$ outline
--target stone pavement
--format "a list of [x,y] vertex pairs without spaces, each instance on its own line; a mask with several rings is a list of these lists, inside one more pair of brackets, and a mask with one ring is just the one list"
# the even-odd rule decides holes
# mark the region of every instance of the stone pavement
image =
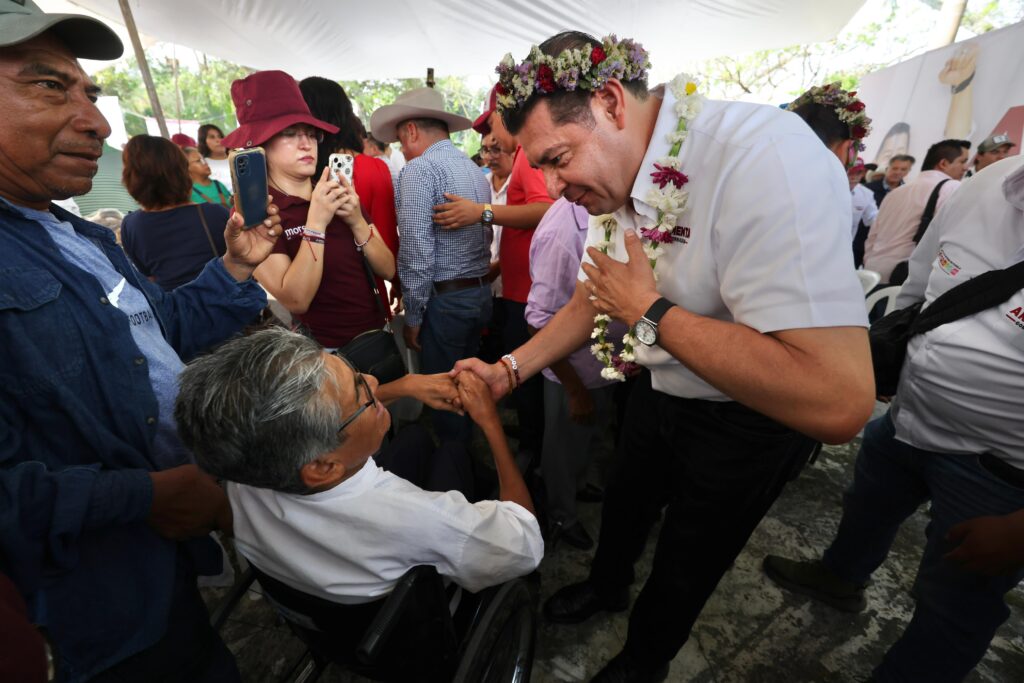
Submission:
[[[911,617],[913,602],[909,592],[920,556],[927,517],[923,508],[904,525],[885,564],[876,573],[868,594],[868,610],[858,615],[845,614],[782,590],[766,579],[759,568],[763,557],[770,553],[809,558],[818,556],[830,539],[839,518],[842,492],[849,482],[859,439],[843,446],[827,447],[816,464],[807,468],[782,494],[705,607],[688,642],[672,664],[668,680],[673,683],[849,683],[863,681]],[[622,646],[627,628],[627,614],[597,616],[580,626],[541,625],[533,678],[538,683],[586,682]],[[245,598],[224,631],[225,639],[238,658],[245,682],[277,681],[303,650],[262,599]],[[1008,596],[1013,615],[1000,630],[985,658],[967,682],[1020,683],[1024,680],[1024,588],[1019,587]],[[543,599],[564,584],[585,578],[592,554],[563,545],[550,549],[541,565]],[[580,517],[595,537],[599,523],[600,505],[580,504]],[[320,681],[335,683],[363,680],[329,669]],[[638,578],[645,578],[654,552],[652,541],[637,567]],[[214,602],[223,592],[205,588],[209,602]]]

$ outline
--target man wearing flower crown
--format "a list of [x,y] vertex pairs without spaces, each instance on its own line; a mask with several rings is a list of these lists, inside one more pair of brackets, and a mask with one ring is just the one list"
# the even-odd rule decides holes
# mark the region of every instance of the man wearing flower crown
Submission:
[[[841,166],[801,119],[771,106],[705,101],[696,80],[683,74],[667,85],[647,91],[648,54],[635,42],[568,32],[550,38],[518,65],[509,55],[499,66],[499,102],[507,128],[517,135],[530,162],[544,171],[549,191],[585,207],[592,216],[587,251],[575,296],[535,338],[494,365],[466,359],[455,367],[473,369],[499,397],[592,338],[592,350],[606,365],[605,376],[618,378],[643,366],[628,405],[620,443],[619,470],[610,477],[597,551],[587,581],[560,589],[544,607],[548,620],[575,624],[600,611],[626,610],[634,564],[661,509],[664,519],[652,570],[634,606],[624,648],[593,681],[661,681],[711,593],[783,486],[802,467],[817,440],[840,444],[852,438],[872,413],[874,394],[863,296],[849,257],[849,189]],[[621,342],[607,337],[610,319],[624,320],[632,329]]]

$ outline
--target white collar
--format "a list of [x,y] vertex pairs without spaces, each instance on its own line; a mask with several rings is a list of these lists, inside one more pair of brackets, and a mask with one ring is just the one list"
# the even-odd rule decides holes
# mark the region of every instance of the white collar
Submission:
[[362,494],[374,485],[381,470],[376,464],[372,456],[355,474],[330,489],[311,494],[298,496],[299,499],[313,502],[317,502],[342,497],[352,497]]
[[[679,120],[674,109],[676,99],[669,88],[662,84],[651,90],[650,97],[660,97],[662,101],[651,138],[630,193],[632,206],[628,203],[618,211],[635,209],[637,213],[657,222],[658,215],[657,208],[650,205],[645,200],[650,190],[658,186],[650,176],[655,162],[669,154],[672,144],[666,137],[676,129]],[[684,157],[683,150],[687,147],[684,140],[679,156]]]

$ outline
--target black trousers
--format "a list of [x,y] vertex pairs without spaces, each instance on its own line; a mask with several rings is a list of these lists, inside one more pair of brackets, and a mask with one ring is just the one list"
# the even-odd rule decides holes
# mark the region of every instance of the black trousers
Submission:
[[644,370],[630,394],[616,471],[609,476],[598,546],[589,577],[600,594],[627,587],[634,579],[633,565],[642,552],[660,508],[666,508],[651,572],[631,612],[625,651],[654,666],[671,660],[688,638],[693,625],[705,603],[787,481],[805,463],[815,442],[737,403],[681,399],[652,389],[650,373]]
[[91,679],[89,683],[135,683],[143,681],[157,683],[241,683],[241,678],[233,656],[210,623],[208,612],[196,585],[196,575],[186,554],[179,549],[174,587],[167,629],[163,638],[152,646],[130,657]]
[[438,448],[427,430],[418,424],[405,426],[373,459],[382,468],[428,491],[443,492],[458,490],[471,501],[475,501],[474,482],[469,452],[461,441],[447,441]]
[[[539,373],[526,381],[509,397],[516,409],[519,425],[519,453],[531,453],[534,464],[539,463],[544,431],[543,377]],[[503,321],[502,336],[505,353],[510,353],[530,339],[525,316],[526,304],[503,298],[497,299],[503,311],[502,316]]]

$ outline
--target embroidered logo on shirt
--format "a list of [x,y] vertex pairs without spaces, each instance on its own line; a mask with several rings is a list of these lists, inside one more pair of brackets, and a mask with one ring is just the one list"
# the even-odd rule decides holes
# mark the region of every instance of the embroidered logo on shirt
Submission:
[[941,249],[938,254],[938,262],[942,270],[947,274],[951,276],[955,276],[963,269],[948,257]]
[[686,244],[689,242],[691,235],[691,227],[677,226],[672,230],[672,236],[673,242],[680,244]]
[[126,280],[122,277],[120,281],[115,287],[114,290],[107,294],[107,298],[111,305],[119,309],[119,298],[126,284]]

